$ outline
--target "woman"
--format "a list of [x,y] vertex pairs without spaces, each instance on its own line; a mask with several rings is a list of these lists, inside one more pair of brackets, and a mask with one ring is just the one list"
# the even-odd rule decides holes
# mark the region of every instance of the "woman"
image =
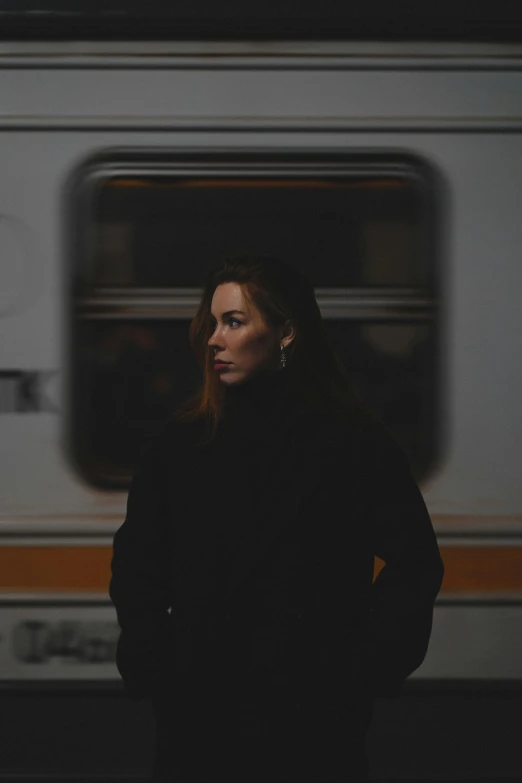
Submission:
[[[117,654],[118,667],[131,698],[151,697],[157,720],[157,745],[153,781],[208,782],[216,780],[323,783],[366,780],[365,737],[375,696],[394,696],[405,678],[423,661],[430,635],[434,601],[441,584],[443,569],[431,522],[405,458],[385,429],[356,405],[344,369],[329,344],[311,284],[291,266],[268,258],[230,258],[209,277],[189,336],[203,371],[203,387],[176,415],[150,449],[131,485],[126,520],[115,536],[110,592],[122,631]],[[372,586],[374,554],[386,562]]]

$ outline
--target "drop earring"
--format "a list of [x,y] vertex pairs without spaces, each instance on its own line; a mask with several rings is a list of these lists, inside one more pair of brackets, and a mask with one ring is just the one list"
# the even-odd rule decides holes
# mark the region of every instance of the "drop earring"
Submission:
[[280,349],[281,351],[280,358],[281,368],[285,368],[287,360],[287,359],[283,344],[282,346],[281,344]]

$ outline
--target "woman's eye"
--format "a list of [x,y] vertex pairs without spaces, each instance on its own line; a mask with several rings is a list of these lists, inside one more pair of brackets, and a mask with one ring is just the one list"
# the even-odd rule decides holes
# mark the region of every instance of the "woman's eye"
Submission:
[[[241,325],[242,322],[237,319],[231,317],[226,321],[229,325],[233,326],[234,324]],[[215,321],[211,321],[210,324],[213,331],[217,328],[217,324]],[[235,325],[234,328],[236,328]]]

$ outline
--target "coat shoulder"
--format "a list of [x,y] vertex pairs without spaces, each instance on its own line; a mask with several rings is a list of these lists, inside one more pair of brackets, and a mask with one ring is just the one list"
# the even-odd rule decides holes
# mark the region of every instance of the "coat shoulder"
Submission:
[[392,482],[411,475],[411,467],[408,457],[387,426],[381,421],[370,413],[355,411],[353,414],[340,420],[330,415],[319,418],[308,443],[316,453],[321,453],[323,463],[329,465],[329,471],[333,477],[349,475],[360,482],[360,488],[380,486],[383,481]]
[[187,422],[171,417],[144,446],[138,460],[137,473],[160,465],[167,465],[186,460],[189,456],[198,446],[204,437],[205,431],[202,422]]
[[371,458],[385,457],[389,455],[400,456],[405,459],[405,454],[392,433],[386,425],[370,412],[364,409],[355,409],[347,415],[341,418],[330,414],[321,414],[317,419],[314,429],[335,447],[348,448]]

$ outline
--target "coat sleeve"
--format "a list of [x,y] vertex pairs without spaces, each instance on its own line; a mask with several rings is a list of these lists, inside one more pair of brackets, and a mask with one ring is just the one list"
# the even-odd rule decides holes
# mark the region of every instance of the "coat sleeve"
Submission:
[[370,688],[374,696],[397,696],[403,681],[423,662],[427,649],[432,627],[434,603],[442,583],[444,570],[432,524],[421,493],[412,475],[405,455],[389,435],[384,432],[379,435],[371,481],[372,491],[371,510],[372,520],[371,529],[374,554],[385,563],[372,585],[370,612],[366,640],[366,665]]
[[167,682],[172,656],[172,628],[169,611],[168,552],[168,515],[166,505],[166,461],[160,438],[149,450],[133,478],[128,495],[126,519],[114,536],[109,593],[115,606],[121,631],[117,647],[116,662],[128,695],[135,700],[151,696]]

